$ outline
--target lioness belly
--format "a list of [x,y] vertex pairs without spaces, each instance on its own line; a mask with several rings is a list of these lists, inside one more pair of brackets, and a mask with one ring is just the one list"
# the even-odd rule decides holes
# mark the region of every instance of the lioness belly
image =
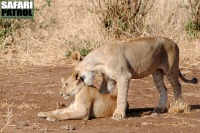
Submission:
[[162,62],[162,57],[165,56],[163,53],[164,50],[162,46],[162,43],[157,41],[152,40],[150,41],[140,41],[126,44],[125,52],[126,58],[128,62],[128,66],[129,70],[132,74],[132,78],[137,79],[145,77],[152,73],[157,69],[159,68]]

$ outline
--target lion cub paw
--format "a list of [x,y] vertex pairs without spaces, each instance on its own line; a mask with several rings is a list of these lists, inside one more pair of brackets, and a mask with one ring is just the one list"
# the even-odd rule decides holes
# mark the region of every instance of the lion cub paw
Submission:
[[55,122],[60,120],[55,116],[48,116],[46,119],[46,120]]
[[46,118],[47,116],[48,115],[44,112],[39,112],[38,115],[38,117]]

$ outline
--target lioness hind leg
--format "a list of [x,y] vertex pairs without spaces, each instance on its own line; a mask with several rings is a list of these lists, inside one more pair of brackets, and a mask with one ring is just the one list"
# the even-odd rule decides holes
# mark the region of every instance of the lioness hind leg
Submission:
[[106,79],[105,74],[102,74],[102,82],[100,88],[99,92],[100,90],[100,93],[107,93],[107,83]]
[[99,89],[100,93],[106,94],[111,93],[116,84],[116,81],[115,81],[110,78],[106,76],[104,75],[106,74],[102,74],[102,79],[103,77],[102,83],[100,87],[100,91]]
[[181,85],[178,79],[178,72],[173,72],[175,73],[170,72],[172,73],[167,73],[166,76],[171,85],[173,89],[174,97],[175,101],[179,100],[181,97],[182,92]]
[[189,108],[187,104],[183,101],[181,93],[182,93],[181,86],[181,84],[179,83],[177,74],[173,75],[175,74],[171,75],[173,74],[168,74],[166,75],[173,89],[174,97],[174,103],[173,101],[170,105],[169,112],[174,113],[181,113],[187,111],[185,112],[189,111]]
[[160,113],[162,113],[166,111],[166,107],[165,107],[167,100],[167,89],[164,84],[163,78],[164,74],[162,70],[157,70],[152,74],[154,81],[155,85],[160,95],[160,99],[158,105],[159,106],[155,108],[153,112]]

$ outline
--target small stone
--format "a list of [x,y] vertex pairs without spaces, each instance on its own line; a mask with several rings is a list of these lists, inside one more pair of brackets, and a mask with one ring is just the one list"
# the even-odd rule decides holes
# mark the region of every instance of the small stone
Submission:
[[86,121],[83,121],[82,124],[86,124]]
[[3,54],[8,54],[9,52],[9,50],[7,49],[3,51]]
[[158,113],[153,113],[149,116],[155,117],[159,117],[161,115]]
[[21,127],[29,126],[29,121],[23,121],[18,124],[20,124],[20,128]]
[[6,115],[1,117],[3,118],[1,119],[6,119],[7,118]]
[[61,129],[64,130],[71,130],[69,131],[75,130],[75,127],[72,125],[64,125],[66,126],[61,126]]
[[148,123],[146,122],[142,122],[141,125],[148,125]]
[[18,53],[18,50],[17,49],[13,49],[10,51],[14,54]]

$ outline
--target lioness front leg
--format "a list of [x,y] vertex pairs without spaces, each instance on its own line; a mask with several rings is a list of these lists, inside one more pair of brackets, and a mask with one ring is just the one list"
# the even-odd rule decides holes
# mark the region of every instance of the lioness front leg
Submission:
[[118,91],[117,100],[117,107],[115,111],[114,112],[112,119],[119,120],[121,120],[126,117],[125,110],[126,112],[127,100],[128,91],[129,83],[129,79],[121,77],[117,82]]

